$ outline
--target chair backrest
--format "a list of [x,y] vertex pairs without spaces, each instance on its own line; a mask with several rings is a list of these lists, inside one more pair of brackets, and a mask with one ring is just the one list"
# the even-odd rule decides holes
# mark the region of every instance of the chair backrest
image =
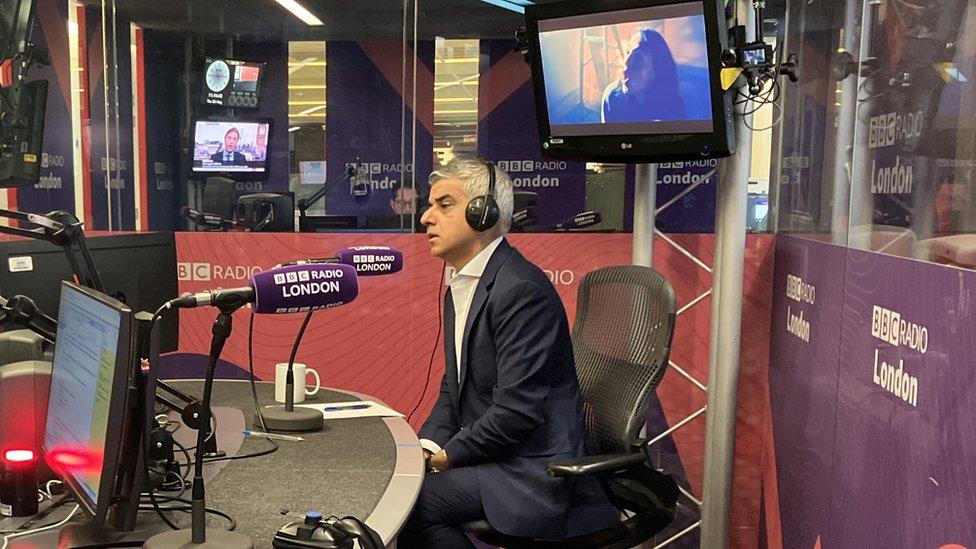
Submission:
[[674,294],[670,283],[659,273],[651,268],[629,265],[602,268],[589,273],[583,278],[578,291],[577,311],[572,336],[577,373],[581,386],[587,430],[601,453],[626,453],[638,436],[645,419],[648,395],[658,385],[666,370],[676,315]]

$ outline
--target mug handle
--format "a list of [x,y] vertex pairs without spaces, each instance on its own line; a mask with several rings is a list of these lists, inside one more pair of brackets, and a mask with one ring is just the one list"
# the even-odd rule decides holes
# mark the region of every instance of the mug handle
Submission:
[[315,378],[315,389],[310,392],[308,391],[307,386],[305,390],[306,395],[312,396],[316,394],[320,388],[320,376],[316,370],[310,368],[306,368],[306,378],[309,373],[313,374]]

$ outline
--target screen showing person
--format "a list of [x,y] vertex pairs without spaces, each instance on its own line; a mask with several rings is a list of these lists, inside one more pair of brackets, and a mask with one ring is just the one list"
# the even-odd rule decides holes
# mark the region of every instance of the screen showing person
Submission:
[[766,52],[764,48],[760,47],[760,48],[743,49],[743,63],[747,66],[756,66],[764,64],[766,61]]
[[552,136],[687,133],[705,133],[713,131],[705,20],[703,6],[699,1],[677,4],[615,11],[550,19],[539,21],[539,33],[547,108]]
[[194,137],[193,172],[266,172],[267,148],[269,137],[269,122],[228,121],[211,121],[201,120],[196,122]]

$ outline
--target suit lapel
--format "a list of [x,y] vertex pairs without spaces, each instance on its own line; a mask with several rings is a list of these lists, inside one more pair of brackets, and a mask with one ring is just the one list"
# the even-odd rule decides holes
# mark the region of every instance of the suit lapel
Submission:
[[492,255],[477,285],[465,323],[462,339],[460,379],[459,384],[459,397],[466,381],[468,366],[468,343],[474,321],[480,313],[488,299],[489,291],[494,282],[498,270],[508,257],[511,250],[507,240],[503,239]]
[[457,374],[458,370],[456,358],[455,343],[455,313],[452,295],[450,288],[448,287],[444,299],[444,312],[445,334],[444,346],[446,362],[447,367],[449,371],[445,372],[446,375],[452,375],[454,380],[457,380]]

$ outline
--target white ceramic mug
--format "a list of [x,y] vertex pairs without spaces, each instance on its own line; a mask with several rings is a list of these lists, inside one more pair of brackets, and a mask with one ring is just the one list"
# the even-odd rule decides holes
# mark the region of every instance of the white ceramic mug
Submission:
[[[320,388],[320,378],[318,372],[301,363],[293,363],[294,387],[294,402],[299,403],[303,402],[307,395],[313,395],[317,393]],[[275,400],[280,403],[284,403],[286,399],[285,387],[288,363],[276,363],[275,388]],[[312,374],[315,379],[314,389],[310,390],[307,386],[307,374]]]

